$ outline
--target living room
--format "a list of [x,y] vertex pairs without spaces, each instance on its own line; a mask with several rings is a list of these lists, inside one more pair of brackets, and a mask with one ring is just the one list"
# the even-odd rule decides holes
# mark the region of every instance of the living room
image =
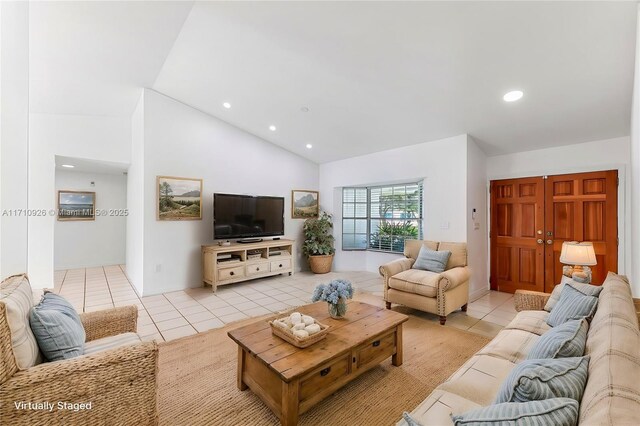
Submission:
[[[1,416],[11,424],[435,424],[632,424],[640,407],[640,262],[640,64],[637,2],[55,2],[0,2],[1,183],[0,262]],[[573,360],[571,371],[585,371],[577,397],[558,384],[544,395],[499,398],[523,367],[558,371],[540,358]],[[573,325],[568,345],[584,340],[575,354],[530,358],[554,332]],[[573,296],[571,308],[591,310],[580,315],[563,308]]]

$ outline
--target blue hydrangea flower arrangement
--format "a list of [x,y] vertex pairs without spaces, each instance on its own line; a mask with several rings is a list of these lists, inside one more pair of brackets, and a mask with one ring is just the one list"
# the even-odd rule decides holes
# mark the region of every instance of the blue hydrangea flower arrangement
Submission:
[[341,279],[336,279],[327,284],[319,284],[314,290],[312,297],[312,302],[325,301],[329,304],[329,313],[334,318],[342,318],[346,313],[347,307],[346,300],[353,298],[353,288],[351,282]]

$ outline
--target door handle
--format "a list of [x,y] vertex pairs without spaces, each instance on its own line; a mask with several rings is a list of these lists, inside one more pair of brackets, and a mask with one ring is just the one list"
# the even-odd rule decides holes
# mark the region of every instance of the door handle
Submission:
[[320,375],[324,377],[324,376],[328,375],[331,370],[331,367],[328,367],[320,371]]
[[545,242],[549,245],[552,245],[553,244],[553,240],[551,239],[549,239]]
[[539,244],[543,244],[544,242],[544,240],[542,239],[537,239],[537,243]]

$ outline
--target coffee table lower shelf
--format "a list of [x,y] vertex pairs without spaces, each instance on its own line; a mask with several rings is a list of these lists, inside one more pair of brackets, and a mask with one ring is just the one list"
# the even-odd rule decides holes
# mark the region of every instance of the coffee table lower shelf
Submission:
[[299,415],[307,411],[316,404],[365,372],[391,357],[393,366],[399,366],[403,363],[402,323],[399,323],[356,346],[325,361],[320,365],[314,367],[300,376],[287,381],[261,359],[239,345],[238,350],[238,369],[237,386],[241,390],[251,389],[280,419],[282,425],[289,426],[297,425]]

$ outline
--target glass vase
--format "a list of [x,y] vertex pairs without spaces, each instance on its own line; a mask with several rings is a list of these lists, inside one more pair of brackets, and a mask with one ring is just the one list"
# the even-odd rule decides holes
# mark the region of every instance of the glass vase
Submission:
[[335,319],[339,319],[344,318],[347,310],[347,306],[346,299],[340,298],[337,303],[328,303],[328,311],[331,317]]

